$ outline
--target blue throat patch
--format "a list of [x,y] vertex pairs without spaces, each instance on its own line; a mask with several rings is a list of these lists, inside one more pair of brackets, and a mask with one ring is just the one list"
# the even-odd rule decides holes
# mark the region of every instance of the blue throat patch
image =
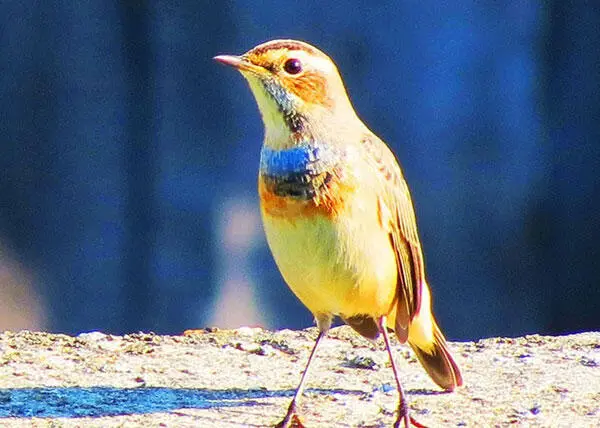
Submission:
[[287,176],[297,174],[320,172],[316,170],[323,170],[328,163],[324,151],[317,147],[312,147],[308,145],[302,145],[290,149],[280,150],[274,150],[264,145],[261,151],[261,160],[260,165],[261,173],[270,176]]
[[310,144],[304,144],[290,149],[276,150],[263,146],[261,153],[260,175],[268,190],[278,196],[304,200],[312,199],[324,188],[329,185],[335,174],[335,170],[340,161],[340,155],[333,151],[331,147],[316,147]]

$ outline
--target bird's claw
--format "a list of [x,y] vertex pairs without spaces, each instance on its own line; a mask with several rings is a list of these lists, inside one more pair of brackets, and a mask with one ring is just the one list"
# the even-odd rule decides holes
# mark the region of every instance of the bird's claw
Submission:
[[288,413],[284,419],[275,426],[275,428],[305,428],[303,424],[300,420],[297,414],[295,412],[291,414]]
[[394,424],[394,428],[408,428],[412,427],[421,428],[428,428],[428,427],[415,420],[410,414],[408,408],[406,401],[402,400],[399,404],[398,411],[398,418]]
[[394,424],[394,428],[408,428],[412,427],[421,428],[429,428],[417,421],[411,416],[406,417],[406,415],[399,417]]
[[283,420],[276,425],[275,428],[304,428],[303,424],[300,420],[297,414],[296,403],[294,399],[290,404],[286,415]]
[[409,417],[411,425],[417,428],[428,428],[428,427],[422,424],[417,421],[411,416]]

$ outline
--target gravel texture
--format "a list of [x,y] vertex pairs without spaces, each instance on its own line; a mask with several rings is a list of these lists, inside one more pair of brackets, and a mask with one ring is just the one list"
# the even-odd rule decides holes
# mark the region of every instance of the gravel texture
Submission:
[[[242,328],[235,330],[203,330],[183,336],[162,336],[141,333],[117,337],[95,332],[74,337],[38,332],[0,333],[0,426],[69,427],[159,426],[180,427],[251,427],[274,426],[284,414],[316,336],[316,330],[271,332],[255,328]],[[428,427],[465,426],[478,427],[499,426],[600,427],[600,333],[584,333],[562,337],[530,336],[515,338],[495,338],[449,345],[464,374],[465,386],[453,393],[442,393],[429,379],[408,347],[394,344],[396,357],[414,418]],[[397,398],[390,366],[381,341],[373,344],[361,338],[346,326],[332,330],[320,349],[308,382],[309,389],[300,405],[301,419],[307,427],[383,427],[393,425]]]

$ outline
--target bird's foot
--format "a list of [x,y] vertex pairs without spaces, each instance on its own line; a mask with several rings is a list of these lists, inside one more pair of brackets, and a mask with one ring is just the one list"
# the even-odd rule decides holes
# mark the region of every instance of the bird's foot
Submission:
[[417,421],[411,416],[409,417],[411,425],[417,428],[428,428],[428,427],[422,424]]
[[276,425],[275,428],[304,428],[303,424],[300,420],[298,416],[295,401],[294,399],[290,404],[286,415],[283,420]]
[[398,418],[394,424],[394,428],[408,428],[412,427],[421,428],[428,428],[422,424],[417,421],[409,414],[408,407],[405,401],[403,401],[399,404],[398,413]]
[[286,415],[286,417],[279,423],[274,427],[278,428],[306,428],[300,420],[297,414],[293,413],[295,414],[290,415]]
[[411,418],[407,415],[403,415],[405,416],[399,416],[397,420],[396,420],[394,424],[394,428],[410,428],[410,420]]

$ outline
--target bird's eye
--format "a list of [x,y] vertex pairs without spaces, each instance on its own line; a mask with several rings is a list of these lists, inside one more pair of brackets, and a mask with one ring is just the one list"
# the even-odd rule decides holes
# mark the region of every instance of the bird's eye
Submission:
[[300,73],[302,70],[302,64],[300,60],[295,58],[292,58],[287,60],[284,64],[284,70],[289,74],[294,75]]

